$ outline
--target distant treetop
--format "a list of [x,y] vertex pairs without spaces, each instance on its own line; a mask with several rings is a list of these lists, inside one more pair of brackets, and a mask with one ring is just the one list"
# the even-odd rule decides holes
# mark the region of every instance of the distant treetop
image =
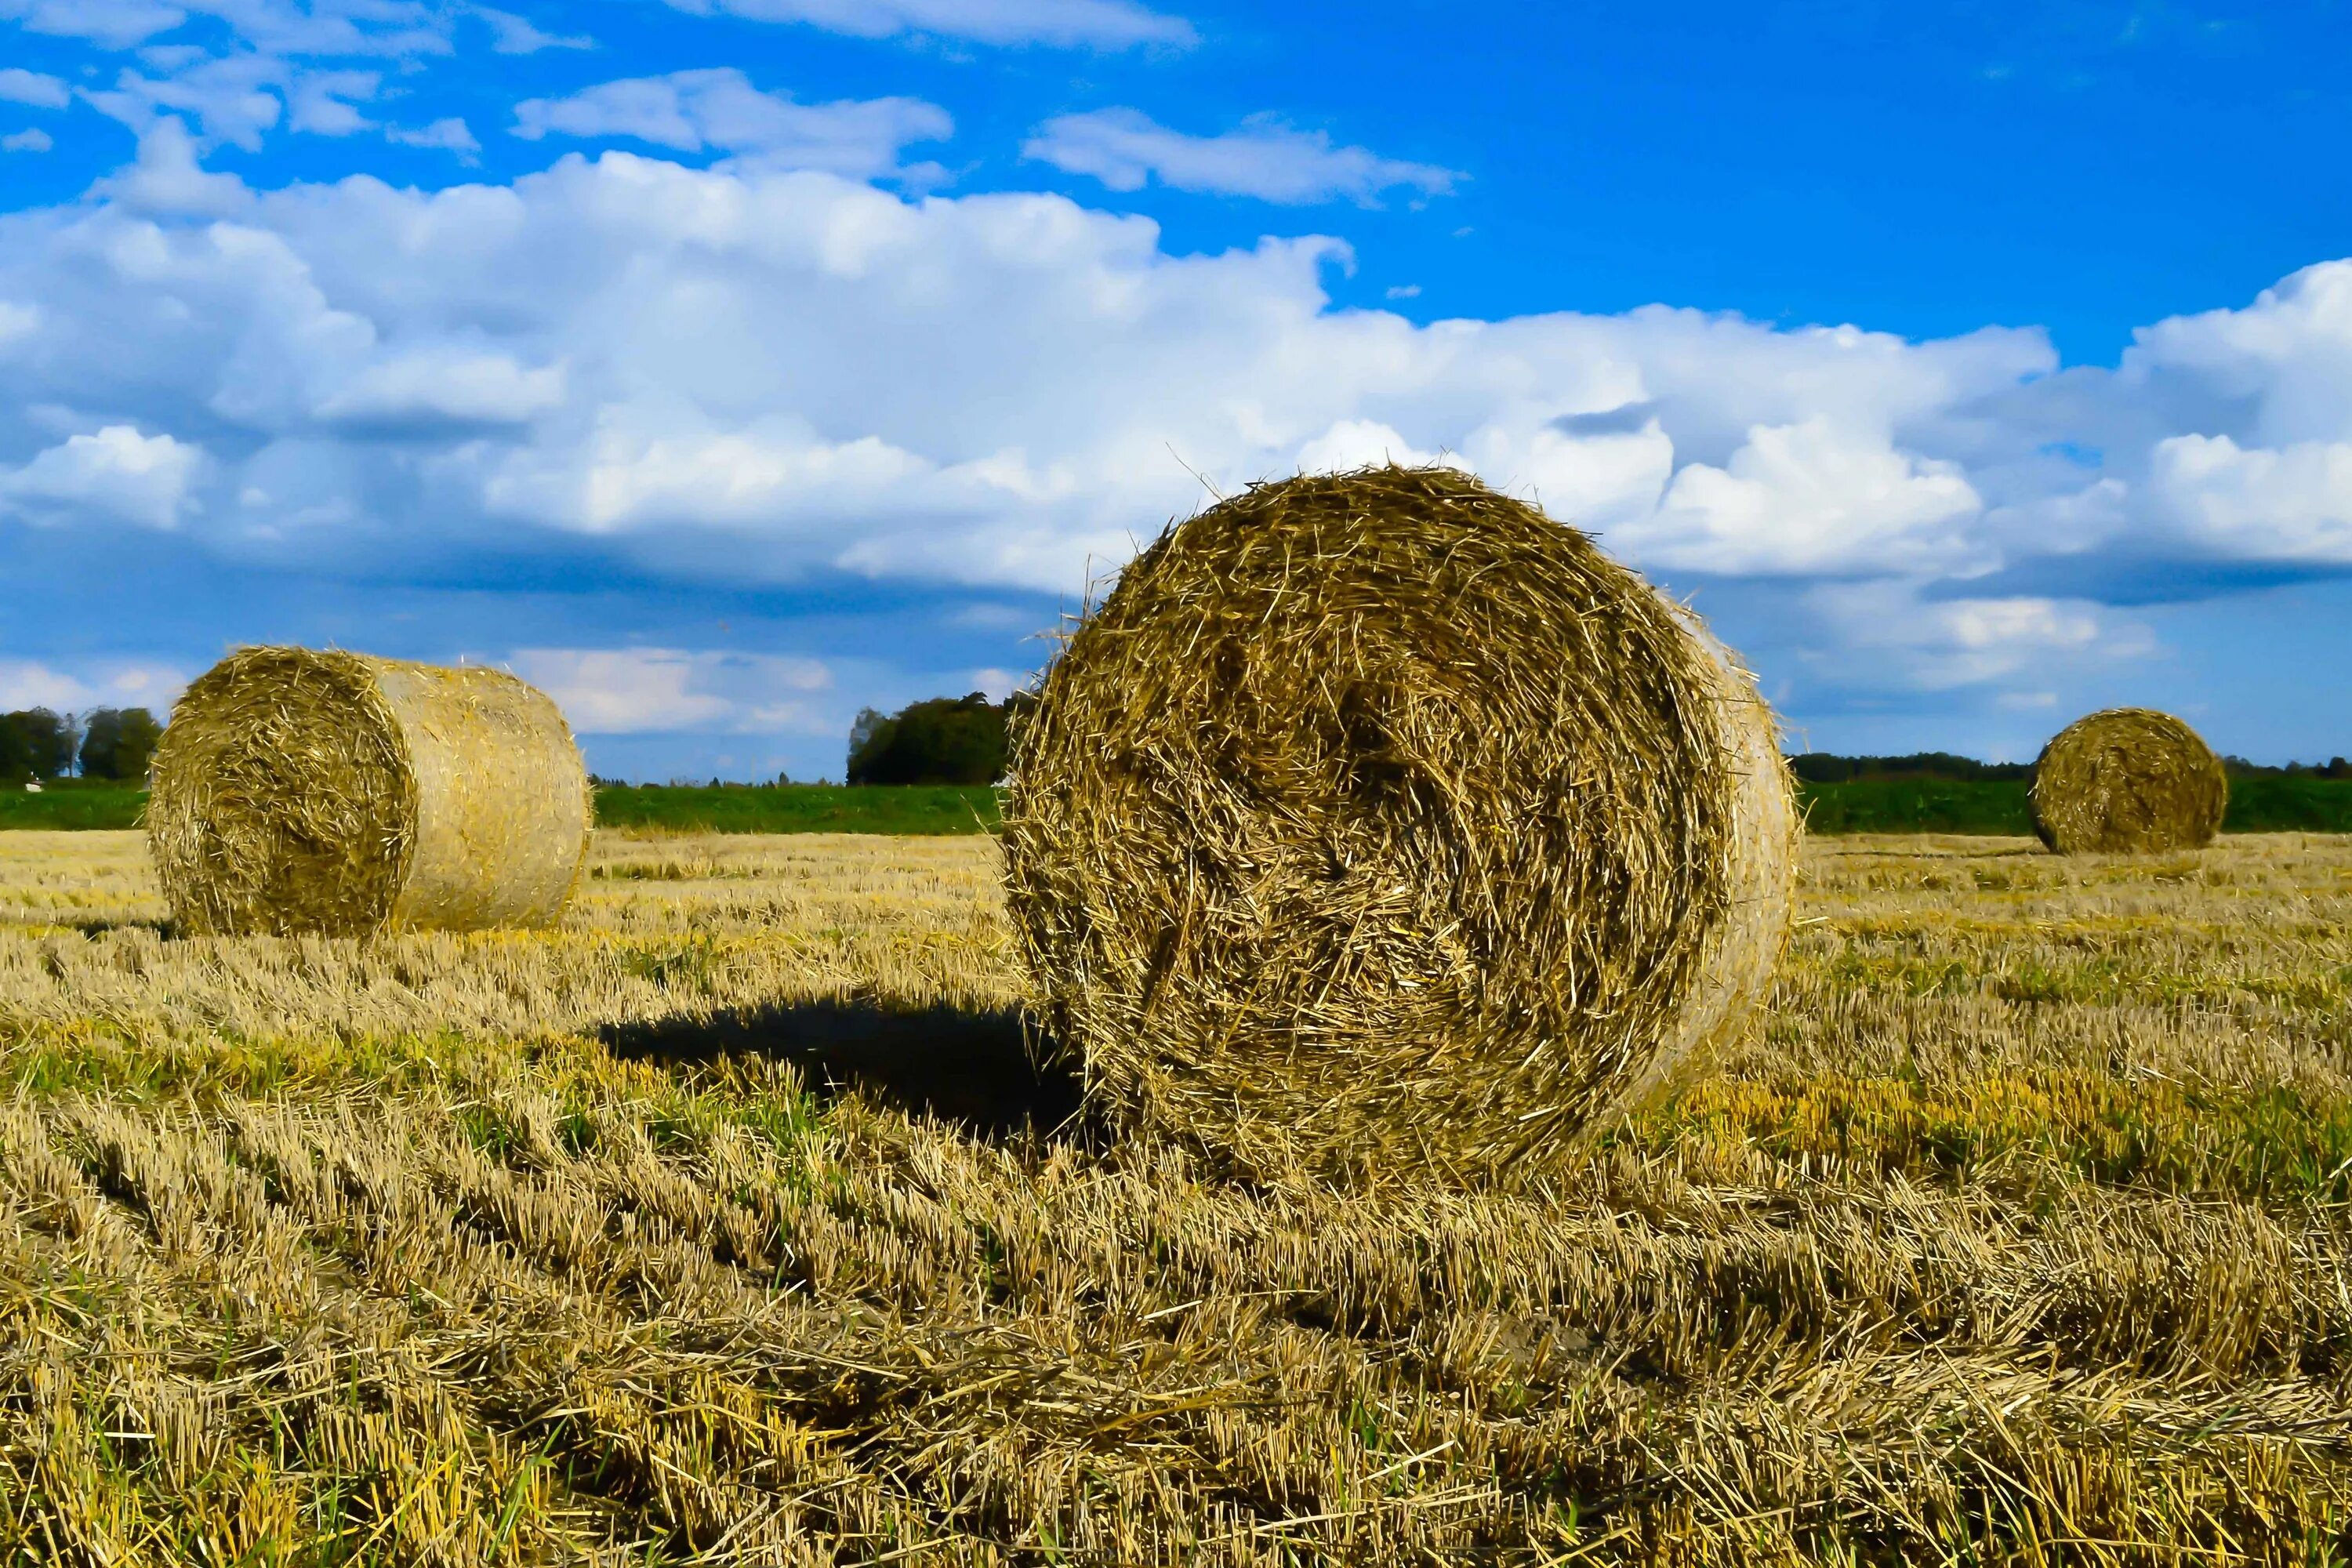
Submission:
[[80,732],[72,716],[38,707],[0,715],[0,783],[21,784],[30,780],[60,778],[71,773]]
[[84,777],[121,781],[145,782],[151,760],[163,731],[152,713],[142,707],[121,710],[102,707],[84,716],[79,752],[80,771]]
[[1848,757],[1827,753],[1810,752],[1790,757],[1789,763],[1801,780],[1817,784],[1841,783],[1858,779],[1921,776],[1966,781],[2022,780],[2031,778],[2033,769],[2030,763],[1990,763],[1953,753],[1932,752],[1899,756],[1868,756]]
[[941,698],[918,701],[887,717],[870,707],[860,711],[850,731],[846,779],[850,784],[989,785],[1003,776],[1009,755],[1008,721],[1029,700],[1018,693],[1002,704],[992,702],[984,693],[973,692],[961,699]]

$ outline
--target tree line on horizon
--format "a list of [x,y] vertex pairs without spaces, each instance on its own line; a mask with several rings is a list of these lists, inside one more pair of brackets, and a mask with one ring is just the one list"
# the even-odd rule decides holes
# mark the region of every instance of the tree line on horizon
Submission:
[[[1011,725],[1036,699],[1018,691],[1000,703],[974,691],[963,697],[922,699],[887,715],[871,707],[861,709],[849,732],[845,774],[847,784],[979,786],[1001,782],[1009,762]],[[95,780],[142,783],[163,726],[147,708],[99,708],[79,715],[37,707],[0,714],[0,783],[13,785],[79,775]],[[2031,763],[1990,763],[1944,751],[1885,756],[1806,752],[1787,759],[1795,776],[1810,785],[1911,778],[1977,783],[2031,781]],[[2323,763],[2262,764],[2226,755],[2223,765],[2233,778],[2294,777],[2352,781],[2352,763],[2338,755]]]
[[[961,699],[929,698],[887,715],[870,707],[861,710],[850,731],[846,775],[849,784],[983,785],[1002,779],[1010,755],[1009,726],[1035,699],[1032,693],[1015,693],[1000,704],[975,691]],[[1805,752],[1787,759],[1795,776],[1808,784],[1831,784],[1869,780],[1919,778],[1969,783],[2031,781],[2032,763],[1991,763],[1941,751],[1890,756]],[[2310,777],[2352,781],[2352,763],[2338,755],[2323,763],[2260,764],[2237,756],[2225,756],[2224,768],[2234,777]]]
[[1011,723],[1035,700],[1033,694],[1015,692],[1002,703],[992,701],[985,693],[972,692],[960,699],[940,698],[919,700],[887,716],[872,708],[862,709],[850,730],[845,774],[850,784],[987,785],[1003,778],[1009,758]]
[[[2034,774],[2033,763],[1988,763],[1942,751],[1895,756],[1848,756],[1817,752],[1792,755],[1788,760],[1793,773],[1807,784],[1831,784],[1914,777],[1962,782],[2029,782]],[[2281,765],[2262,764],[2231,754],[2222,758],[2224,769],[2233,778],[2299,777],[2352,781],[2352,763],[2339,755],[2324,763],[2290,763]]]
[[113,781],[143,782],[163,727],[146,708],[99,708],[79,715],[36,707],[0,714],[0,783],[15,785],[74,776]]

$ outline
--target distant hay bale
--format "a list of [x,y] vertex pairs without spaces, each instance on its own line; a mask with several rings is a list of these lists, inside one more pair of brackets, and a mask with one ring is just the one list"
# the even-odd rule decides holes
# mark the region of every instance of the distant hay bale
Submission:
[[147,831],[163,889],[183,931],[226,934],[315,932],[354,935],[391,929],[462,930],[551,924],[561,916],[578,875],[588,840],[593,802],[580,753],[555,702],[521,680],[495,669],[443,668],[339,652],[256,647],[231,655],[197,679],[176,704],[154,759]]
[[1018,725],[1003,815],[1009,906],[1042,1027],[1086,1062],[1091,1090],[1134,1125],[1177,1134],[1244,1171],[1294,1166],[1359,1177],[1407,1167],[1481,1181],[1522,1182],[1558,1163],[1580,1132],[1737,1025],[1769,981],[1786,927],[1798,822],[1774,725],[1750,679],[1691,618],[1575,531],[1451,468],[1381,468],[1257,486],[1172,528],[1126,569],[1114,592],[1066,641]]
[[2228,781],[2221,763],[2197,733],[2179,719],[2148,709],[2123,708],[2098,711],[2074,721],[2047,743],[2037,761],[2029,801],[2036,833],[2046,846],[2060,853],[2164,851],[2208,846],[2219,833],[2227,806]]

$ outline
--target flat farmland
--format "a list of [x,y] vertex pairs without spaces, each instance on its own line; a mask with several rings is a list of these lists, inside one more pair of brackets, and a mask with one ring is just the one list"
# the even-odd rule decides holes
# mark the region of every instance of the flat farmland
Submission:
[[1084,1115],[1075,1073],[1030,1066],[989,837],[600,837],[580,904],[558,931],[350,940],[174,940],[135,834],[0,833],[0,1556],[20,1563],[2346,1563],[2352,1535],[2352,838],[2244,835],[2194,856],[2064,861],[2000,837],[1814,838],[1783,974],[1753,1036],[1609,1133],[1552,1191],[1497,1197],[1398,1182],[1373,1193],[1231,1184]]

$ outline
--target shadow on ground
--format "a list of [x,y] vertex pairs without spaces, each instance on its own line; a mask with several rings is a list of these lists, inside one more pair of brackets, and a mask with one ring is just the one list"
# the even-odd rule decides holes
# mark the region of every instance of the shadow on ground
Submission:
[[790,1062],[799,1068],[812,1093],[823,1101],[853,1089],[911,1113],[930,1113],[994,1142],[1029,1130],[1046,1134],[1072,1123],[1082,1101],[1082,1084],[1073,1070],[1033,1064],[1018,1012],[1011,1008],[971,1010],[950,1006],[896,1007],[868,1000],[826,999],[688,1017],[604,1026],[597,1035],[614,1056],[686,1064],[709,1062],[732,1053],[756,1054]]
[[55,923],[74,930],[84,938],[93,940],[111,933],[142,931],[152,932],[159,939],[166,942],[178,940],[180,934],[174,922],[169,920],[112,919],[101,917],[69,917]]

